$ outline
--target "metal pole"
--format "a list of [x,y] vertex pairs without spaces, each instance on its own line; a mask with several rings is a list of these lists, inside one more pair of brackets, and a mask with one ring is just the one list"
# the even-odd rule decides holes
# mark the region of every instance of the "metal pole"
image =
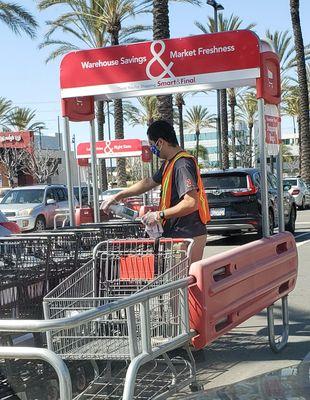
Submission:
[[91,158],[92,178],[93,194],[94,216],[94,222],[96,223],[100,222],[99,200],[98,185],[97,165],[96,148],[96,140],[95,129],[94,120],[90,121],[91,132],[90,137]]
[[81,178],[80,167],[78,163],[77,153],[76,148],[76,138],[74,133],[73,139],[74,147],[74,151],[77,168],[78,176],[78,186],[79,200],[79,204],[81,208],[82,206],[82,195],[81,182]]
[[260,98],[258,101],[258,107],[259,129],[260,156],[260,165],[261,183],[260,181],[261,189],[261,203],[262,225],[262,231],[263,237],[270,237],[269,226],[269,211],[268,196],[267,173],[266,148],[265,137],[265,128],[264,105],[264,99]]
[[91,181],[90,177],[91,179],[90,172],[90,167],[88,164],[87,169],[87,189],[88,201],[88,205],[92,204],[91,203]]
[[[110,116],[109,101],[107,101],[107,107],[108,121],[107,119],[108,125],[108,133],[109,141],[111,141],[111,137],[110,120]],[[111,181],[111,185],[112,187],[113,175],[112,162],[112,158],[110,157],[110,167]]]
[[64,117],[64,139],[63,137],[64,142],[65,158],[66,171],[66,175],[68,195],[69,216],[70,218],[70,226],[75,226],[75,210],[73,198],[72,172],[72,169],[70,155],[70,132],[69,121],[68,117]]
[[[220,90],[216,90],[217,96],[217,118],[216,118],[217,136],[218,157],[219,168],[222,169],[222,142],[221,121],[221,105],[220,94]],[[214,14],[215,32],[218,32],[218,23],[217,8],[215,5],[214,10]]]
[[[285,231],[284,210],[284,206],[283,185],[283,166],[282,151],[282,147],[280,143],[279,147],[279,151],[278,154],[276,158],[277,180],[277,191],[278,197],[277,195],[278,207],[278,216],[279,232],[283,232]],[[279,135],[281,138],[281,122],[280,120],[279,127]],[[279,114],[280,116],[280,111]]]

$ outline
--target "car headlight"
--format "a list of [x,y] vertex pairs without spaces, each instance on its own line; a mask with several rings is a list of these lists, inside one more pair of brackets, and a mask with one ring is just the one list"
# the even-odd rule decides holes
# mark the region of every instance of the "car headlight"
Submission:
[[16,215],[21,217],[25,216],[29,216],[32,213],[33,209],[34,208],[27,208],[29,209],[25,209],[18,211],[17,211]]

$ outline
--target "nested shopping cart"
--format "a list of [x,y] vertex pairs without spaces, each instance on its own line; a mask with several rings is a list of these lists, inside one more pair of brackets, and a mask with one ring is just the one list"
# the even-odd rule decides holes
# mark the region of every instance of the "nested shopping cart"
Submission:
[[[76,399],[101,399],[132,398],[143,399],[160,398],[195,380],[194,364],[188,346],[190,335],[188,317],[187,282],[182,284],[182,278],[187,278],[192,241],[167,239],[157,241],[146,239],[134,240],[130,239],[101,242],[95,249],[93,260],[87,263],[60,284],[44,298],[44,312],[47,322],[57,326],[57,321],[71,321],[68,326],[61,323],[59,329],[51,329],[47,334],[48,348],[65,360],[102,360],[94,370],[94,378],[86,390],[76,396]],[[188,359],[180,357],[172,359],[168,356],[168,351],[187,345]],[[82,322],[72,327],[72,320],[79,319],[79,315],[83,316]],[[85,322],[84,317],[88,311],[90,318]]]

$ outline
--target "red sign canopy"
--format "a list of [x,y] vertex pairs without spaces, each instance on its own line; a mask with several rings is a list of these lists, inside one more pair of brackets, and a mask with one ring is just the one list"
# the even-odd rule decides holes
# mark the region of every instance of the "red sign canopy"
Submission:
[[162,94],[180,91],[195,91],[203,89],[210,89],[243,86],[255,86],[256,78],[260,77],[260,39],[251,31],[243,30],[201,35],[175,39],[160,40],[72,52],[64,57],[61,64],[60,77],[62,98],[93,96],[97,99],[104,99],[124,97],[132,97],[140,95]]
[[[117,158],[128,157],[143,156],[143,161],[147,162],[151,160],[145,154],[150,152],[147,143],[138,139],[125,139],[123,140],[99,141],[96,142],[96,154],[97,158]],[[79,143],[77,147],[77,159],[86,159],[90,158],[91,151],[89,141],[84,143]]]
[[0,132],[0,148],[8,148],[25,149],[29,149],[33,147],[33,133],[29,131],[17,131],[15,132]]

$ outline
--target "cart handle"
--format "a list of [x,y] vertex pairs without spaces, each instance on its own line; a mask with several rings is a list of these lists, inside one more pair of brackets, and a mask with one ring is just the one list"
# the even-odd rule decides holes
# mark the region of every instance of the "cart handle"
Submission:
[[60,400],[72,400],[72,386],[70,374],[68,369],[66,365],[62,359],[57,355],[53,351],[45,349],[28,347],[10,347],[6,346],[4,347],[0,347],[0,359],[14,359],[41,360],[46,362],[53,367],[58,377],[59,385]]
[[140,293],[136,293],[130,296],[102,306],[89,310],[80,313],[71,317],[64,318],[60,318],[56,320],[0,320],[0,332],[44,332],[57,329],[69,329],[91,321],[104,315],[112,313],[135,305],[135,304],[142,303],[152,298],[169,292],[173,290],[185,288],[195,283],[195,278],[190,276],[173,282],[167,283]]

